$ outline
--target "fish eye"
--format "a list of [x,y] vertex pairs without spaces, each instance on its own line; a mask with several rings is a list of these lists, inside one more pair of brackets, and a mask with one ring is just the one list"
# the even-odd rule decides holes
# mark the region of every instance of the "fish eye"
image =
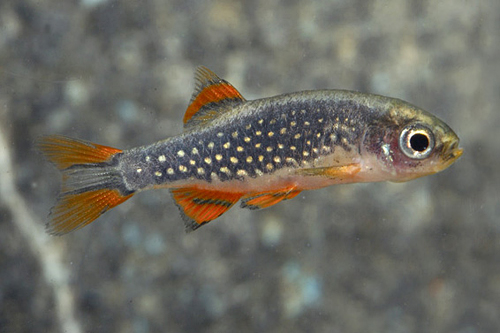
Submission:
[[409,157],[413,159],[423,159],[428,157],[431,153],[435,145],[434,136],[430,129],[422,125],[411,125],[404,128],[401,133],[399,139],[399,145],[404,154]]

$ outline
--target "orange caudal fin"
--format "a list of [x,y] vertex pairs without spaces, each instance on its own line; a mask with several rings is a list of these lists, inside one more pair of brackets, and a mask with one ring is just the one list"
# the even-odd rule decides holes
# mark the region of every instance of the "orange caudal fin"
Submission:
[[47,231],[54,235],[61,235],[83,227],[96,219],[106,211],[122,203],[132,196],[133,192],[126,189],[124,185],[122,176],[116,168],[116,159],[121,150],[96,144],[86,141],[60,136],[48,136],[40,139],[37,143],[38,149],[62,172],[63,178],[62,189],[57,202],[51,210],[50,219],[47,225]]
[[76,164],[97,163],[106,161],[115,154],[121,152],[121,150],[114,148],[100,145],[87,141],[57,135],[41,137],[37,143],[38,149],[53,163],[60,169],[65,169]]
[[51,209],[50,220],[47,225],[47,232],[54,235],[62,235],[81,228],[87,225],[96,219],[105,212],[129,199],[134,194],[125,195],[121,194],[118,190],[101,189],[90,191],[77,194],[65,193],[61,194],[55,206]]
[[232,193],[201,189],[194,187],[182,188],[172,189],[171,192],[175,202],[178,206],[184,219],[187,232],[195,230],[201,226],[217,218],[228,210],[241,198],[242,194],[240,193]]
[[251,209],[253,210],[266,208],[276,204],[284,200],[291,199],[298,195],[301,191],[296,189],[295,187],[289,187],[276,191],[272,192],[252,193],[247,195],[242,198],[241,207]]

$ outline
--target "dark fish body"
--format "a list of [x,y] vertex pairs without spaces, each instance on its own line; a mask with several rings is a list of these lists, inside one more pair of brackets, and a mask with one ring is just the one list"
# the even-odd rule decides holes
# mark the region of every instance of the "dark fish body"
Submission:
[[132,191],[179,181],[205,181],[210,183],[214,180],[224,182],[232,180],[244,181],[248,178],[253,179],[263,175],[270,175],[286,168],[289,172],[300,166],[314,167],[321,164],[321,158],[335,154],[338,149],[344,152],[357,151],[367,125],[373,121],[373,117],[381,116],[376,108],[370,108],[356,101],[357,94],[340,91],[310,91],[247,102],[199,131],[190,131],[181,135],[147,146],[125,151],[121,159],[121,165],[125,180]]
[[[83,226],[139,191],[154,188],[170,188],[189,231],[221,215],[241,198],[243,207],[254,209],[269,207],[283,200],[292,198],[302,191],[340,183],[380,181],[404,181],[440,171],[448,166],[461,155],[456,135],[448,126],[434,116],[403,101],[382,96],[338,90],[305,91],[250,101],[246,101],[235,88],[204,67],[197,71],[197,86],[184,119],[185,127],[184,133],[150,145],[123,151],[78,140],[57,136],[42,138],[39,147],[64,173],[63,194],[57,205],[53,208],[49,231],[55,234],[61,234]],[[88,200],[101,202],[101,206],[88,208]]]

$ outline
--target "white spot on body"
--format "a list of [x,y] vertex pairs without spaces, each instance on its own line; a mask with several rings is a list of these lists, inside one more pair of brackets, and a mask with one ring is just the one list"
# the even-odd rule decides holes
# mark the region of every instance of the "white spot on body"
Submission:
[[240,169],[238,170],[237,171],[237,175],[240,176],[246,176],[249,174],[244,170]]
[[136,171],[137,173],[141,173],[142,172],[142,168],[138,168]]
[[212,162],[211,158],[210,157],[206,157],[204,160],[206,164],[211,164]]
[[274,132],[270,131],[268,134],[269,138],[270,137],[274,136]]
[[220,171],[227,174],[230,174],[230,170],[226,167],[222,167],[221,166]]
[[263,133],[261,131],[257,131],[254,133],[258,136],[259,136]]
[[215,157],[217,161],[223,160],[221,159],[223,158],[221,154],[216,154]]
[[209,142],[207,146],[209,149],[213,149],[214,147],[214,142]]
[[255,169],[255,173],[259,176],[263,176],[265,174],[259,169]]
[[157,170],[154,174],[156,175],[154,176],[161,177],[162,175],[162,173],[158,171]]
[[185,156],[185,152],[183,150],[179,150],[177,153],[178,156],[180,157],[184,157]]
[[243,152],[244,150],[244,148],[240,146],[238,146],[237,149],[238,152]]
[[203,168],[199,167],[198,169],[197,167],[197,172],[200,176],[201,175],[205,174],[205,170]]
[[269,147],[266,148],[267,152],[272,152],[273,150],[273,148],[269,146]]
[[223,137],[224,135],[224,133],[222,132],[218,132],[217,135],[217,137]]
[[186,166],[182,165],[179,165],[179,171],[183,172],[183,173],[188,171],[186,170],[188,170]]
[[280,157],[276,156],[273,158],[274,162],[278,163],[282,162],[281,161]]
[[266,167],[268,170],[272,170],[274,167],[272,163],[268,163],[267,165],[266,163]]
[[235,138],[239,137],[238,136],[238,132],[236,131],[232,133],[232,137]]
[[280,128],[280,134],[286,134],[286,130],[287,132],[286,128],[282,128],[281,130]]
[[248,156],[246,159],[247,164],[248,163],[251,163],[253,160],[252,156]]
[[227,143],[223,144],[223,146],[225,149],[229,149],[230,147],[230,142],[225,142]]
[[252,140],[248,137],[244,137],[244,141],[246,142],[250,142]]
[[172,175],[174,174],[174,169],[172,168],[168,168],[167,170],[167,174]]
[[152,159],[151,158],[150,156],[146,156],[145,158],[146,162],[148,162]]
[[280,143],[278,143],[278,148],[280,149],[284,149],[284,145]]
[[192,165],[195,165],[196,164],[195,160],[191,160],[188,162]]
[[164,155],[160,155],[158,158],[158,161],[161,162],[165,162],[166,161],[166,157]]
[[231,163],[236,164],[238,163],[238,159],[235,157],[230,157],[230,159]]
[[193,148],[192,150],[192,154],[197,155],[199,153],[197,148]]

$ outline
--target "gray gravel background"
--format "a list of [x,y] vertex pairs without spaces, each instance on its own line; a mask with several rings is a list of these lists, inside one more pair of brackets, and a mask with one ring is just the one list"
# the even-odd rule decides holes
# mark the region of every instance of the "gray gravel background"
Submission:
[[[0,332],[462,332],[497,332],[500,326],[500,181],[499,177],[500,149],[500,3],[496,0],[472,1],[381,1],[275,1],[109,0],[53,1],[4,0],[0,2]],[[41,135],[59,133],[125,149],[180,133],[182,116],[192,92],[194,68],[202,63],[230,81],[249,99],[306,89],[338,88],[377,93],[405,99],[442,117],[459,135],[466,153],[454,166],[440,174],[403,184],[384,183],[340,186],[309,192],[264,211],[233,209],[218,220],[186,236],[182,222],[167,191],[151,191],[136,196],[85,229],[59,238],[45,236],[42,225],[61,185],[57,171],[32,149],[35,138]]]

